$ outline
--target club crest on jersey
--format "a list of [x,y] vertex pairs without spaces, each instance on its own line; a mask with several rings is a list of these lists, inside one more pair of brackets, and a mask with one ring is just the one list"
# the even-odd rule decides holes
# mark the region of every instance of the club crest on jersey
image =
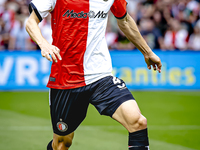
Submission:
[[93,11],[86,12],[82,11],[78,13],[73,10],[69,11],[71,10],[67,10],[63,15],[63,17],[78,18],[88,18],[86,17],[93,18],[106,18],[108,13],[103,12],[105,11],[100,11],[96,13]]
[[65,132],[68,128],[67,124],[63,122],[58,122],[57,125],[58,130],[62,132]]

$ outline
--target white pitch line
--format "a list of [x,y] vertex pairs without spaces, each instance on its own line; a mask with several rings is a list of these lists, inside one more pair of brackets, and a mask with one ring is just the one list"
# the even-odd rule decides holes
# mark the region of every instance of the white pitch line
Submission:
[[154,145],[154,148],[156,145],[157,149],[159,147],[165,147],[165,149],[172,150],[194,150],[196,149],[189,148],[181,145],[169,143],[167,142],[156,140],[149,139],[151,140],[149,141],[153,144],[151,145]]
[[51,130],[53,129],[49,126],[4,126],[6,127],[0,126],[0,130],[6,130],[21,131],[46,131]]
[[[200,126],[198,125],[178,125],[162,126],[156,125],[155,125],[148,126],[148,129],[151,130],[200,130]],[[47,131],[52,130],[52,127],[50,126],[2,126],[1,124],[0,129],[1,130],[6,130],[21,131],[25,130],[32,131]],[[94,126],[82,125],[77,129],[84,130],[96,130],[111,129],[120,130],[124,130],[126,129],[122,126]]]
[[174,125],[164,126],[156,125],[152,125],[147,128],[150,130],[200,130],[200,125]]
[[[52,131],[52,127],[50,125],[48,126],[6,126],[0,125],[0,132],[3,131],[15,131],[19,132],[24,131],[34,131],[32,132],[39,131],[39,132],[46,131]],[[200,126],[196,125],[175,125],[165,126],[151,125],[150,127],[149,125],[149,130],[200,130]],[[125,132],[125,128],[122,126],[94,126],[82,125],[78,128],[77,133],[77,134],[79,133],[78,130],[80,130],[80,133],[81,135],[81,131],[87,132],[89,131],[94,132],[92,131],[105,132],[106,134],[106,129],[112,130],[112,129],[120,131],[120,130],[124,130]],[[151,144],[152,142],[152,147],[163,147],[163,145],[166,149],[173,150],[193,150],[195,149],[188,148],[180,145],[168,143],[163,141],[156,140],[150,139]]]

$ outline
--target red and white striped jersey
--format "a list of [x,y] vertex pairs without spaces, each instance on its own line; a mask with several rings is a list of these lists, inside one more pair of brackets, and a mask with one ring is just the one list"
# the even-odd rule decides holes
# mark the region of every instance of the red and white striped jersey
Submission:
[[61,89],[65,89],[76,88],[87,85],[96,81],[106,76],[111,75],[112,65],[110,55],[107,46],[105,38],[105,34],[107,23],[108,13],[110,9],[116,18],[121,18],[125,17],[126,13],[126,4],[127,4],[125,0],[32,0],[29,7],[30,11],[34,10],[40,21],[47,16],[50,11],[51,15],[51,22],[53,43],[52,44],[56,46],[60,49],[60,54],[63,60],[56,62],[58,63],[53,62],[52,64],[50,77],[47,86],[51,88]]

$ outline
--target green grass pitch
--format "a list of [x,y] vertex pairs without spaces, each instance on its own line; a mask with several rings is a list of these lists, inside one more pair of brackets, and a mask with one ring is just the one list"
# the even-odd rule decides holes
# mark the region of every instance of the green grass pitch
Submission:
[[[150,150],[189,150],[200,149],[200,91],[193,92],[185,91],[180,92],[162,91],[157,92],[153,91],[134,91],[133,94],[136,99],[143,114],[148,120],[148,125],[150,144]],[[52,138],[52,132],[49,112],[48,99],[48,92],[0,92],[0,150],[46,150],[46,145]],[[91,105],[88,110],[88,113],[86,118],[81,125],[76,131],[71,150],[127,150],[128,134],[126,130],[118,123],[109,117],[99,115],[96,109]]]

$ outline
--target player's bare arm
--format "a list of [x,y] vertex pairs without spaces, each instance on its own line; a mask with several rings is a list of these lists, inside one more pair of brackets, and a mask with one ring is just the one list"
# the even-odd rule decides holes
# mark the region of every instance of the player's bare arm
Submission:
[[151,69],[151,66],[153,66],[153,69],[158,71],[160,74],[162,65],[159,57],[153,52],[152,51],[143,38],[140,33],[135,22],[129,14],[127,12],[127,15],[122,19],[117,19],[117,22],[119,27],[129,40],[141,51],[144,56],[145,60],[145,61],[147,64],[148,69]]
[[[55,62],[59,61],[57,59],[57,57],[60,61],[62,59],[59,53],[60,51],[57,47],[48,43],[46,39],[42,36],[40,29],[38,25],[40,21],[39,20],[34,11],[32,11],[32,12],[26,23],[26,29],[33,41],[38,44],[38,45],[41,49],[41,53],[43,57],[44,57],[50,61],[52,61],[52,59],[50,58],[52,57]],[[51,55],[51,57],[49,56]]]

